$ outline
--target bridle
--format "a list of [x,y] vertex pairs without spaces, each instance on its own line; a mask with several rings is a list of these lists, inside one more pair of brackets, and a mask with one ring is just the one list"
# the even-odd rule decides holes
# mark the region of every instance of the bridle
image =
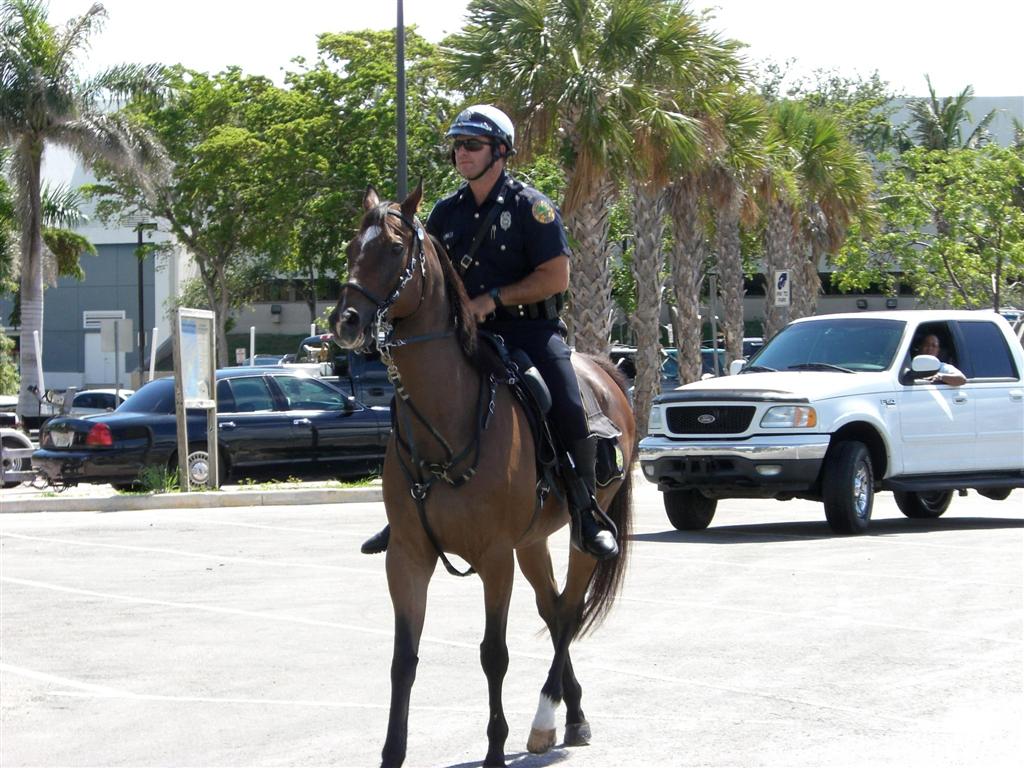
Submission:
[[354,280],[349,280],[341,285],[341,291],[350,288],[366,297],[375,307],[375,319],[373,324],[379,328],[387,312],[398,299],[413,276],[418,263],[423,280],[417,310],[422,303],[425,289],[426,263],[424,244],[425,233],[419,223],[408,219],[404,214],[389,207],[386,211],[387,215],[396,216],[414,235],[414,241],[409,253],[405,268],[398,278],[395,286],[383,300]]
[[[386,365],[388,376],[394,385],[396,394],[411,413],[426,429],[443,451],[444,461],[432,462],[424,459],[412,438],[412,429],[406,412],[404,431],[409,437],[402,436],[397,405],[392,410],[392,425],[397,444],[409,455],[409,462],[396,450],[399,465],[409,484],[410,493],[416,504],[425,533],[437,551],[444,566],[452,575],[467,576],[475,572],[471,567],[462,573],[453,566],[440,545],[426,516],[426,498],[434,482],[441,481],[456,489],[474,477],[479,462],[482,437],[495,410],[497,380],[494,375],[481,375],[473,437],[461,451],[454,450],[436,427],[428,421],[412,401],[402,382],[398,368],[391,354],[393,348],[453,336],[455,327],[411,337],[395,338],[395,324],[414,316],[423,304],[426,288],[426,259],[423,227],[400,212],[389,207],[386,213],[399,219],[414,235],[407,262],[394,287],[383,300],[351,279],[340,287],[350,288],[363,295],[376,307],[375,318],[371,326],[375,332],[382,362]],[[387,314],[415,274],[418,263],[421,276],[420,297],[416,309],[402,318],[388,319]]]

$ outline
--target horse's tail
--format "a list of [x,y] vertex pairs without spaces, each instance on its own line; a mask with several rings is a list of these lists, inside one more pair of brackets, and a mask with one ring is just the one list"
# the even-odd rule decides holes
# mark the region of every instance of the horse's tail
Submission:
[[[622,447],[628,458],[624,465],[624,477],[606,512],[618,529],[619,556],[598,562],[584,604],[581,616],[574,637],[581,637],[598,627],[607,616],[622,585],[628,563],[633,522],[632,501],[632,475],[636,457],[631,439],[630,444]],[[611,378],[626,396],[627,390],[626,383],[620,371],[614,367],[609,359],[595,356],[589,357]],[[633,416],[630,408],[628,413],[631,424]]]

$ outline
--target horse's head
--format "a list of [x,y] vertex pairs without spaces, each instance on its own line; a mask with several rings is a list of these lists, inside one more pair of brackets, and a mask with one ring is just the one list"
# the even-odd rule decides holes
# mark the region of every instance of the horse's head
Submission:
[[418,304],[419,290],[406,288],[418,272],[423,273],[425,231],[415,217],[422,195],[422,183],[406,199],[399,204],[382,202],[373,186],[367,187],[363,201],[364,214],[359,230],[347,247],[349,281],[343,284],[338,302],[329,319],[331,329],[338,344],[344,348],[358,348],[367,341],[378,314],[394,321],[414,311]]

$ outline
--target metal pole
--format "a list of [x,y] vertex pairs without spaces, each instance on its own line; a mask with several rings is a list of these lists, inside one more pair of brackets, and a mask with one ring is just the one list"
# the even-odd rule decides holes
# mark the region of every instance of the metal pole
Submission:
[[408,192],[407,166],[406,105],[405,54],[405,38],[403,0],[397,0],[396,53],[397,88],[396,101],[397,145],[397,196],[398,200],[404,200]]
[[138,367],[140,375],[140,385],[144,367],[145,326],[144,317],[144,290],[143,286],[144,266],[142,249],[143,245],[143,232],[144,228],[141,223],[138,227],[137,274],[138,308]]

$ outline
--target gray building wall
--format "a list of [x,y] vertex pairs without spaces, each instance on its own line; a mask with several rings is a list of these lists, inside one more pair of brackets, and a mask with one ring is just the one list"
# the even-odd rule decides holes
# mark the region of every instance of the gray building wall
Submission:
[[[84,255],[81,261],[85,276],[82,282],[69,278],[60,278],[57,285],[46,290],[44,296],[43,368],[46,388],[64,389],[69,386],[114,385],[115,381],[86,381],[86,335],[99,334],[99,330],[85,330],[83,326],[84,312],[90,310],[124,310],[126,318],[132,319],[134,331],[132,348],[126,353],[121,380],[123,387],[131,384],[131,372],[138,368],[137,340],[138,310],[136,243],[97,245],[98,256]],[[152,329],[155,317],[154,292],[155,269],[153,259],[148,257],[143,265],[143,277],[145,328]],[[11,299],[0,298],[0,315],[6,323],[12,307]],[[147,357],[150,333],[147,329]]]

